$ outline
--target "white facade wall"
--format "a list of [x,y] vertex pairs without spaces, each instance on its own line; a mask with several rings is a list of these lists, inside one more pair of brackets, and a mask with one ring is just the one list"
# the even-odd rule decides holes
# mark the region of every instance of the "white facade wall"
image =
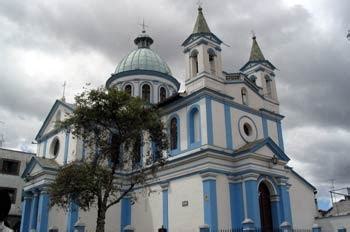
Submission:
[[57,228],[60,231],[66,231],[67,227],[67,211],[66,211],[63,209],[55,206],[51,208],[50,209],[48,216],[49,216],[48,221],[48,227],[49,229],[53,228]]
[[213,123],[213,141],[214,145],[220,147],[225,148],[227,147],[226,134],[225,119],[224,104],[220,103],[216,101],[212,101],[212,107],[213,117],[212,115]]
[[229,184],[228,179],[226,175],[217,175],[216,183],[217,199],[218,220],[218,228],[221,229],[231,229],[231,220],[230,201]]
[[278,136],[277,123],[275,121],[267,120],[268,136],[277,144],[279,144]]
[[[198,175],[194,175],[196,176],[192,176],[171,181],[169,185],[169,194],[168,198],[169,202],[169,231],[176,232],[189,232],[198,231],[198,227],[204,223],[204,218],[203,211],[204,213],[203,198],[203,191],[202,178]],[[188,206],[184,207],[182,205],[182,201],[188,201]]]
[[302,180],[292,172],[289,172],[289,179],[288,181],[291,186],[289,190],[293,223],[293,227],[297,229],[304,229],[311,228],[314,223],[314,219],[317,215],[315,200],[314,190],[309,186]]
[[163,220],[162,207],[162,190],[159,185],[141,190],[135,192],[136,199],[134,205],[131,206],[131,224],[135,229],[135,231],[156,231],[156,229],[161,228]]

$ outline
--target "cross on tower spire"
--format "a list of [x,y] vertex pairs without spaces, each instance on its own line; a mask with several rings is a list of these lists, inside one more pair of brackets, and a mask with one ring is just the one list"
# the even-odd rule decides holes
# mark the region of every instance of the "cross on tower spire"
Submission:
[[145,33],[146,31],[146,27],[147,27],[149,26],[145,24],[144,19],[142,20],[142,24],[138,24],[142,27],[142,33]]
[[63,90],[62,99],[61,99],[64,103],[65,101],[65,93],[66,85],[66,81],[64,81],[63,86],[62,84]]

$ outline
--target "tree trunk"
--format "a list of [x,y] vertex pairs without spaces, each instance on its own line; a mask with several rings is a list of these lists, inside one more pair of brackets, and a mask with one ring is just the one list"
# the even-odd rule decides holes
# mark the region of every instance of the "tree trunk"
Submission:
[[97,223],[96,228],[96,232],[104,232],[105,230],[105,222],[106,210],[106,206],[104,205],[98,208]]

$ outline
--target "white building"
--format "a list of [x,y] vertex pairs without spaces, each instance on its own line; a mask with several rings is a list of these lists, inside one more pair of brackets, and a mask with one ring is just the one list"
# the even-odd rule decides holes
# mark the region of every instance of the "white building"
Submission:
[[[199,231],[199,227],[209,227],[211,231],[249,226],[263,228],[267,231],[285,225],[291,225],[295,228],[312,228],[316,214],[314,199],[315,188],[288,166],[289,159],[284,151],[281,120],[285,117],[279,114],[279,104],[276,86],[278,80],[273,64],[264,58],[255,37],[253,37],[250,58],[237,73],[227,73],[222,70],[221,52],[225,52],[221,47],[222,41],[209,29],[200,6],[194,30],[182,44],[185,61],[186,76],[184,93],[179,93],[180,84],[172,74],[167,64],[150,47],[154,40],[143,31],[134,41],[137,47],[122,60],[106,83],[108,88],[117,88],[161,106],[164,120],[168,125],[171,147],[167,164],[164,169],[158,173],[157,181],[150,183],[152,194],[144,196],[141,192],[136,202],[131,202],[129,198],[124,199],[107,213],[106,222],[106,231],[122,231],[127,225],[137,231],[154,231],[163,226],[174,232]],[[45,120],[36,138],[38,142],[38,158],[33,158],[23,175],[29,180],[24,187],[26,195],[23,206],[22,232],[33,228],[40,232],[53,228],[63,231],[73,231],[73,227],[79,217],[79,222],[84,223],[89,232],[95,228],[96,211],[83,212],[75,207],[66,214],[63,210],[47,207],[49,197],[45,188],[55,176],[55,171],[60,166],[85,156],[85,149],[81,141],[77,141],[71,134],[55,129],[54,124],[74,109],[74,105],[57,100]]]
[[6,190],[9,194],[11,199],[12,205],[7,220],[11,227],[15,229],[19,225],[21,216],[22,188],[23,190],[24,182],[21,177],[21,173],[25,170],[26,165],[35,154],[31,153],[13,150],[8,149],[0,148],[0,190]]

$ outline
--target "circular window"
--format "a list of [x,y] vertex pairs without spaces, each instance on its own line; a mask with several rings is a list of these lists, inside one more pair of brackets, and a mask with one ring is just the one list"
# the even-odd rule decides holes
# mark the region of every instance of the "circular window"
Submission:
[[50,148],[50,153],[53,157],[57,157],[58,153],[59,155],[60,147],[60,143],[58,138],[55,138],[52,142]]
[[252,128],[248,123],[244,123],[243,127],[244,131],[244,133],[248,136],[250,136],[252,133]]
[[258,136],[257,129],[257,128],[253,120],[250,118],[246,116],[244,116],[239,119],[239,132],[242,138],[245,142],[252,142],[256,140]]

